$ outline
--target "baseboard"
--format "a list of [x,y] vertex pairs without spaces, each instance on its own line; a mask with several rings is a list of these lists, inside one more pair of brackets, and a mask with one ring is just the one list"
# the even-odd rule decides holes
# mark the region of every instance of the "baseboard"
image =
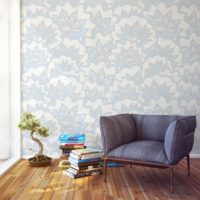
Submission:
[[190,158],[200,158],[200,154],[190,154]]
[[20,158],[11,158],[13,159],[9,159],[0,164],[0,176],[1,176],[7,172],[12,166],[20,160]]

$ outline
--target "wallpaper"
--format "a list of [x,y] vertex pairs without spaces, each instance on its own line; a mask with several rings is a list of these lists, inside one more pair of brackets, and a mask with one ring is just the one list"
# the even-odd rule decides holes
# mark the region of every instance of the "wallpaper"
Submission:
[[[198,123],[200,119],[200,11],[200,0],[192,0],[107,0],[21,0],[21,9],[22,81],[22,110],[33,112],[51,130],[52,134],[49,138],[42,139],[45,146],[45,152],[50,155],[60,155],[58,140],[60,133],[86,133],[86,145],[101,147],[101,139],[99,125],[99,116],[104,115],[110,115],[120,113],[165,114],[196,115]],[[37,146],[33,145],[28,134],[23,132],[23,145],[22,152],[24,156],[33,154]],[[196,132],[193,153],[200,153],[199,125]]]

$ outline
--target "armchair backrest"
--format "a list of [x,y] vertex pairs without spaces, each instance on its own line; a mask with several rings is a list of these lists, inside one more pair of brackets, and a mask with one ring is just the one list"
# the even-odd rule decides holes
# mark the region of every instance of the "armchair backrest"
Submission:
[[119,146],[127,143],[132,142],[136,139],[136,127],[133,118],[128,114],[118,114],[120,115],[108,116],[101,116],[100,119],[100,125],[102,140],[103,144],[103,148],[104,154],[108,153],[110,151],[115,148]]
[[183,117],[179,116],[167,115],[149,115],[135,114],[131,114],[135,122],[137,131],[137,140],[152,140],[161,141],[163,142],[165,138],[166,131],[169,125],[174,121]]

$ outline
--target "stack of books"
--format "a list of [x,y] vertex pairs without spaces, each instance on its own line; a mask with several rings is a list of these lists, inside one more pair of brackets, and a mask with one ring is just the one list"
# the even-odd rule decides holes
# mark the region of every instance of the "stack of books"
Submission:
[[93,175],[101,174],[103,171],[103,167],[102,158],[103,154],[101,150],[96,149],[92,148],[84,148],[86,149],[82,149],[72,150],[69,157],[70,166],[68,169],[64,170],[64,174],[65,174],[72,178],[76,178]]
[[60,143],[59,148],[60,148],[62,152],[61,155],[61,159],[68,159],[69,156],[71,151],[77,149],[81,149],[86,147],[84,146],[85,140],[85,134],[68,134],[64,133],[60,135],[59,140]]

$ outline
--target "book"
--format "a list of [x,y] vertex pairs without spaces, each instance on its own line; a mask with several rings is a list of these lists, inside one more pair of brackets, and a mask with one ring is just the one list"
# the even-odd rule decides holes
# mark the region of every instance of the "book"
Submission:
[[72,134],[62,133],[59,137],[59,141],[62,142],[67,142],[71,140],[72,141],[76,141],[74,140],[78,141],[76,140],[81,141],[79,140],[84,141],[85,141],[85,134]]
[[103,152],[101,150],[93,148],[87,147],[89,148],[74,150],[72,150],[73,153],[78,155],[82,155],[94,153],[98,153]]
[[64,142],[75,141],[83,141],[84,142],[85,141],[85,137],[72,137],[68,138],[59,140],[60,142]]
[[100,162],[96,162],[94,163],[89,163],[82,165],[70,164],[70,167],[77,170],[84,170],[96,168],[102,167],[104,165]]
[[74,163],[70,162],[71,167],[73,165],[74,166],[81,167],[85,167],[90,165],[94,165],[101,164],[101,166],[103,162],[101,161],[103,160],[98,161],[100,160],[96,161],[95,161],[83,163]]
[[84,143],[80,142],[82,143],[60,143],[60,145],[65,146],[84,146]]
[[88,163],[98,161],[102,161],[102,158],[100,157],[97,158],[83,159],[82,160],[74,159],[71,157],[69,157],[70,164],[71,163]]
[[108,161],[107,163],[107,167],[122,167],[124,165],[122,163],[118,162]]
[[75,153],[71,152],[70,154],[70,158],[71,157],[75,159],[81,160],[86,159],[98,158],[103,156],[103,153],[102,152],[94,153],[83,154],[79,155]]
[[72,151],[69,149],[61,149],[62,153],[70,153]]
[[60,147],[58,148],[63,149],[68,150],[66,149],[71,150],[86,148],[86,146],[84,145],[67,145],[69,146],[62,145],[58,146]]
[[69,172],[75,174],[79,174],[87,172],[91,172],[91,173],[95,171],[97,172],[98,171],[102,172],[103,168],[102,170],[102,167],[97,168],[85,169],[77,170],[71,167],[69,167],[68,170]]
[[102,174],[102,169],[101,171],[99,170],[94,171],[90,172],[87,171],[87,172],[76,174],[74,174],[67,170],[64,170],[63,173],[68,176],[75,179],[76,178],[84,177],[87,176],[91,176],[95,175]]

